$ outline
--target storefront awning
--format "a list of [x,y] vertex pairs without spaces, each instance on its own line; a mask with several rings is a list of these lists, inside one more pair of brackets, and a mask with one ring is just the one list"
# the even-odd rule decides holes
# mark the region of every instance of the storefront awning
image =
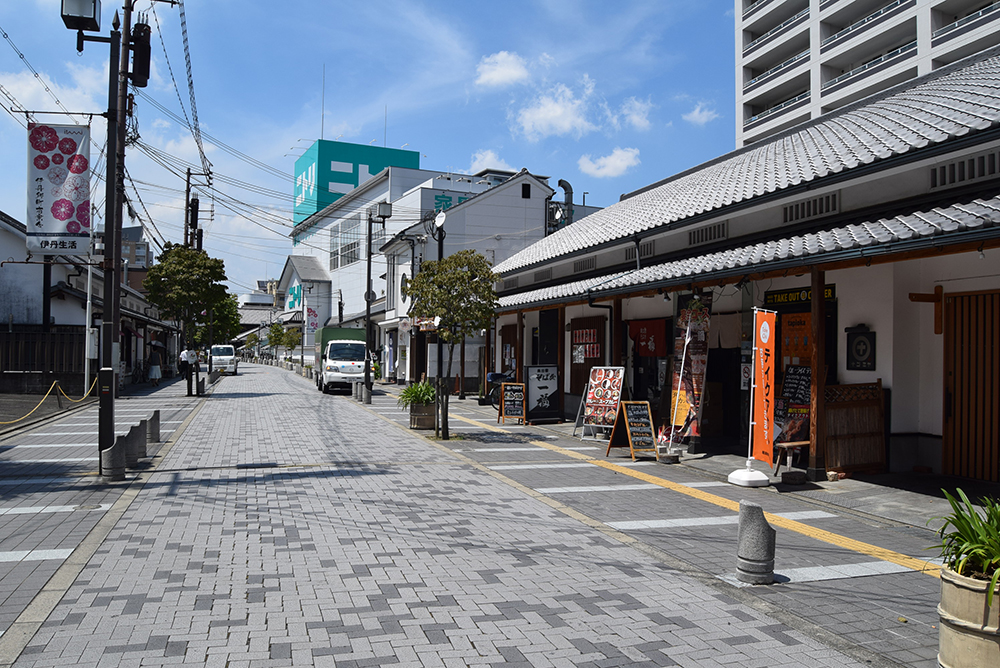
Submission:
[[678,290],[697,283],[758,278],[767,273],[800,270],[816,265],[846,266],[898,260],[910,253],[969,244],[992,247],[1000,244],[1000,196],[893,218],[849,225],[818,232],[792,236],[668,262],[642,268],[504,296],[499,299],[501,313],[553,304],[600,299],[648,290]]

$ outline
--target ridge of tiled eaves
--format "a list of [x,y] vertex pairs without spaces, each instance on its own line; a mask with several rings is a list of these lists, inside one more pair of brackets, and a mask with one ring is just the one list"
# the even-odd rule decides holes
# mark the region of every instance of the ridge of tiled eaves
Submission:
[[966,204],[958,204],[891,218],[865,222],[797,236],[783,238],[612,274],[524,292],[499,298],[500,309],[546,303],[570,298],[597,297],[635,286],[661,287],[675,280],[682,285],[722,272],[738,275],[768,270],[767,264],[798,258],[812,262],[822,262],[822,255],[853,250],[874,249],[896,243],[914,242],[923,239],[979,230],[1000,225],[1000,196],[986,200],[978,199]]
[[766,194],[991,127],[1000,121],[1000,47],[995,47],[916,79],[904,83],[746,147],[737,150],[645,188],[533,244],[499,264],[494,271],[503,274],[622,239]]

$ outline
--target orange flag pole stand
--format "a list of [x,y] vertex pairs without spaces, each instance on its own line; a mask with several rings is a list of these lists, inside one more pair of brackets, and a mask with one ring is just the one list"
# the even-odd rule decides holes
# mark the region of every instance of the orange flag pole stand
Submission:
[[766,462],[770,467],[773,458],[775,382],[774,369],[775,312],[754,307],[754,318],[753,377],[751,387],[751,412],[750,433],[748,437],[748,457],[745,469],[739,469],[728,476],[728,483],[746,487],[769,486],[769,478],[765,473],[752,469],[753,459]]

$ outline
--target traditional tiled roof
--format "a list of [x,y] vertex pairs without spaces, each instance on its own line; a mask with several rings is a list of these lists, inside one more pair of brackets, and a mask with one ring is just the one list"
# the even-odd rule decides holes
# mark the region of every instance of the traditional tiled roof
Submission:
[[851,255],[872,257],[886,253],[904,252],[932,239],[981,232],[984,236],[1000,237],[1000,197],[996,197],[872,222],[867,222],[755,244],[659,264],[643,268],[510,295],[500,299],[500,310],[565,300],[625,292],[638,286],[661,287],[683,285],[703,279],[710,273],[714,277],[737,276],[789,267],[836,261]]
[[497,265],[495,272],[509,272],[634,235],[785,188],[898,155],[990,127],[1000,122],[1000,48],[994,48],[893,88],[654,184],[541,240]]

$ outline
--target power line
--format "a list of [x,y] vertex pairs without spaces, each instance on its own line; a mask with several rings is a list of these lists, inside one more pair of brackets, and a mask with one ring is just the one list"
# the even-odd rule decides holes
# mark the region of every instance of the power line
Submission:
[[0,26],[0,33],[19,57],[27,68],[34,76],[44,89],[60,108],[64,112],[76,123],[80,122],[71,114],[45,82],[40,75],[14,43],[8,34]]
[[202,169],[205,174],[211,174],[211,165],[204,152],[197,111],[190,53],[185,9],[183,0],[178,0],[179,12],[182,31],[182,38],[186,64],[192,121],[191,128],[200,156],[202,164]]

